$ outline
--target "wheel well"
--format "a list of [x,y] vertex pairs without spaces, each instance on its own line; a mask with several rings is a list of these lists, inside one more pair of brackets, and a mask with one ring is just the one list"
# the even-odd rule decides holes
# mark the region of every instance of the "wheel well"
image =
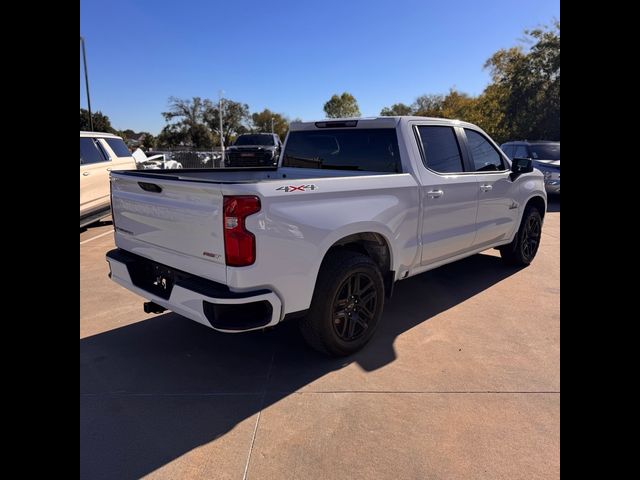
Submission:
[[546,211],[546,206],[545,202],[543,198],[539,196],[535,196],[530,199],[529,200],[526,205],[525,208],[530,205],[535,207],[539,212],[542,218],[544,218]]
[[390,298],[393,287],[394,279],[394,273],[391,269],[391,255],[389,246],[386,240],[382,235],[372,232],[364,232],[362,233],[352,234],[337,241],[331,246],[325,255],[323,261],[334,251],[338,249],[352,250],[358,252],[371,258],[378,266],[383,277],[385,285],[385,292]]

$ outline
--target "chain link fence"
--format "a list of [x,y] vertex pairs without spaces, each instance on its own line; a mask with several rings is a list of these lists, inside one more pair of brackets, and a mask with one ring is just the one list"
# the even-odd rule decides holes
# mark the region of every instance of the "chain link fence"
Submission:
[[146,152],[146,156],[161,154],[165,155],[166,160],[173,160],[182,164],[182,168],[224,168],[224,164],[220,148],[209,150],[191,150],[183,148],[177,149],[156,149]]

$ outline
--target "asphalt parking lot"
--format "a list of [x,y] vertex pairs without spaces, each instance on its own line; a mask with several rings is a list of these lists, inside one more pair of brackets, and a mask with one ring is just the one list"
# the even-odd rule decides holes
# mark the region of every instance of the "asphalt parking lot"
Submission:
[[400,282],[387,306],[378,332],[367,349],[342,361],[328,359],[307,348],[293,323],[269,331],[236,335],[221,334],[174,314],[148,315],[142,311],[143,300],[110,281],[104,254],[114,246],[110,221],[80,233],[81,479],[186,478],[229,479],[546,479],[559,478],[560,362],[560,199],[552,199],[544,224],[541,247],[533,264],[526,269],[506,268],[493,250]]

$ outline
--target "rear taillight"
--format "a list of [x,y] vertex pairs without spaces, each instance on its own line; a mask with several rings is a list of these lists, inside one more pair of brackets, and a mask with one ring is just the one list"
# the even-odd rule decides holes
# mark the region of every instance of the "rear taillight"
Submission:
[[259,198],[255,196],[224,196],[223,209],[224,213],[223,218],[224,236],[226,263],[229,266],[248,266],[255,262],[256,255],[255,236],[245,228],[245,219],[250,215],[260,211],[261,206]]

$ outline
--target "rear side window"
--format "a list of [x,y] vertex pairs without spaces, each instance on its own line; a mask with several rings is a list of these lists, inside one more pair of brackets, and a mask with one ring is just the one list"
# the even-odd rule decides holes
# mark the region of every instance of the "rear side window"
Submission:
[[396,129],[326,129],[314,131],[290,131],[283,159],[283,167],[354,170],[397,173],[402,171],[397,140]]
[[118,157],[127,157],[131,156],[131,153],[127,147],[122,139],[118,138],[107,138],[104,139],[116,155]]
[[96,144],[94,138],[80,138],[80,164],[83,165],[109,161],[108,160],[103,153],[103,152]]
[[466,134],[468,148],[471,155],[475,171],[500,171],[505,170],[503,159],[496,149],[491,145],[487,139],[477,132],[469,129],[464,129]]
[[440,126],[419,126],[418,129],[423,148],[425,165],[430,169],[440,173],[444,173],[463,172],[462,158],[455,133],[452,127]]

